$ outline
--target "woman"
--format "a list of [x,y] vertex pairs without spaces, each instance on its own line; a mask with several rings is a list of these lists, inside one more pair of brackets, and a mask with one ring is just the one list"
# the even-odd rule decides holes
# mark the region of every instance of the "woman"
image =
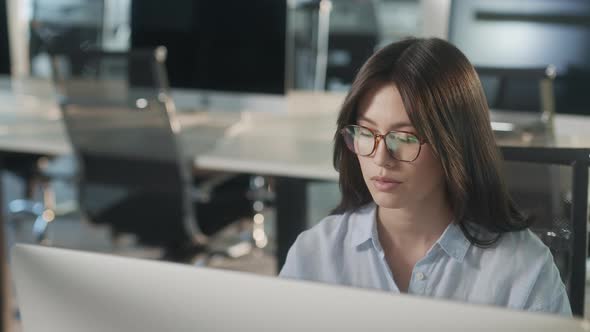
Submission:
[[302,233],[291,248],[280,275],[286,277],[428,296],[535,311],[551,312],[572,315],[567,294],[549,250],[528,228],[530,222],[517,209],[508,194],[500,172],[501,161],[491,129],[485,97],[475,70],[465,56],[454,46],[440,39],[408,39],[388,46],[375,53],[363,66],[354,81],[341,109],[335,141],[334,164],[340,173],[341,202],[333,214],[308,231]]

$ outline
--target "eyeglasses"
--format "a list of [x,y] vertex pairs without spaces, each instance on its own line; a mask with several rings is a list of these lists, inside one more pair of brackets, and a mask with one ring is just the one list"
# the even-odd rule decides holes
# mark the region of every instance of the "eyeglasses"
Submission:
[[412,133],[401,131],[391,131],[383,135],[379,134],[368,128],[357,125],[346,125],[340,132],[349,150],[358,155],[363,156],[370,156],[375,150],[380,140],[383,140],[391,157],[399,161],[408,162],[412,162],[418,158],[422,145],[426,142],[420,140]]

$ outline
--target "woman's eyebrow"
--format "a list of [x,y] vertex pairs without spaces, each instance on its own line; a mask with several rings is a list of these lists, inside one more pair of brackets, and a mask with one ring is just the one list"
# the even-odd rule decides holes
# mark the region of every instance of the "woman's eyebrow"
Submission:
[[[410,127],[414,127],[411,123],[407,122],[398,122],[400,123],[396,123],[389,127],[393,128]],[[363,121],[369,123],[369,124],[377,126],[378,124],[374,121],[370,119],[363,116],[362,116],[360,117],[359,117],[358,121]]]

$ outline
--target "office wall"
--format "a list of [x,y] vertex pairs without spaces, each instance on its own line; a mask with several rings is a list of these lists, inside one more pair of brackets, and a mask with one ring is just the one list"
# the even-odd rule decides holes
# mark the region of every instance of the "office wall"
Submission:
[[6,0],[0,0],[0,74],[10,74],[10,60],[9,49],[8,30],[8,26],[7,5]]
[[558,113],[590,114],[590,102],[586,96],[585,88],[590,82],[590,1],[582,0],[497,0],[493,1],[479,0],[453,0],[451,10],[449,40],[456,44],[470,59],[476,65],[515,67],[526,67],[552,64],[558,67],[558,76],[556,83],[556,108]]

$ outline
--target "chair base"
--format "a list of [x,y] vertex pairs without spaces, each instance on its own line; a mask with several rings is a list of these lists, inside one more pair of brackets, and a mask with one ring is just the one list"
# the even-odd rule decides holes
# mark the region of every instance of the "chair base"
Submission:
[[76,204],[72,202],[66,202],[62,205],[57,206],[54,208],[47,208],[44,203],[23,199],[17,199],[10,202],[8,208],[10,214],[14,217],[25,216],[34,217],[35,219],[32,228],[32,233],[35,243],[46,244],[48,240],[47,237],[47,232],[49,224],[54,220],[56,216],[62,216],[76,211]]

